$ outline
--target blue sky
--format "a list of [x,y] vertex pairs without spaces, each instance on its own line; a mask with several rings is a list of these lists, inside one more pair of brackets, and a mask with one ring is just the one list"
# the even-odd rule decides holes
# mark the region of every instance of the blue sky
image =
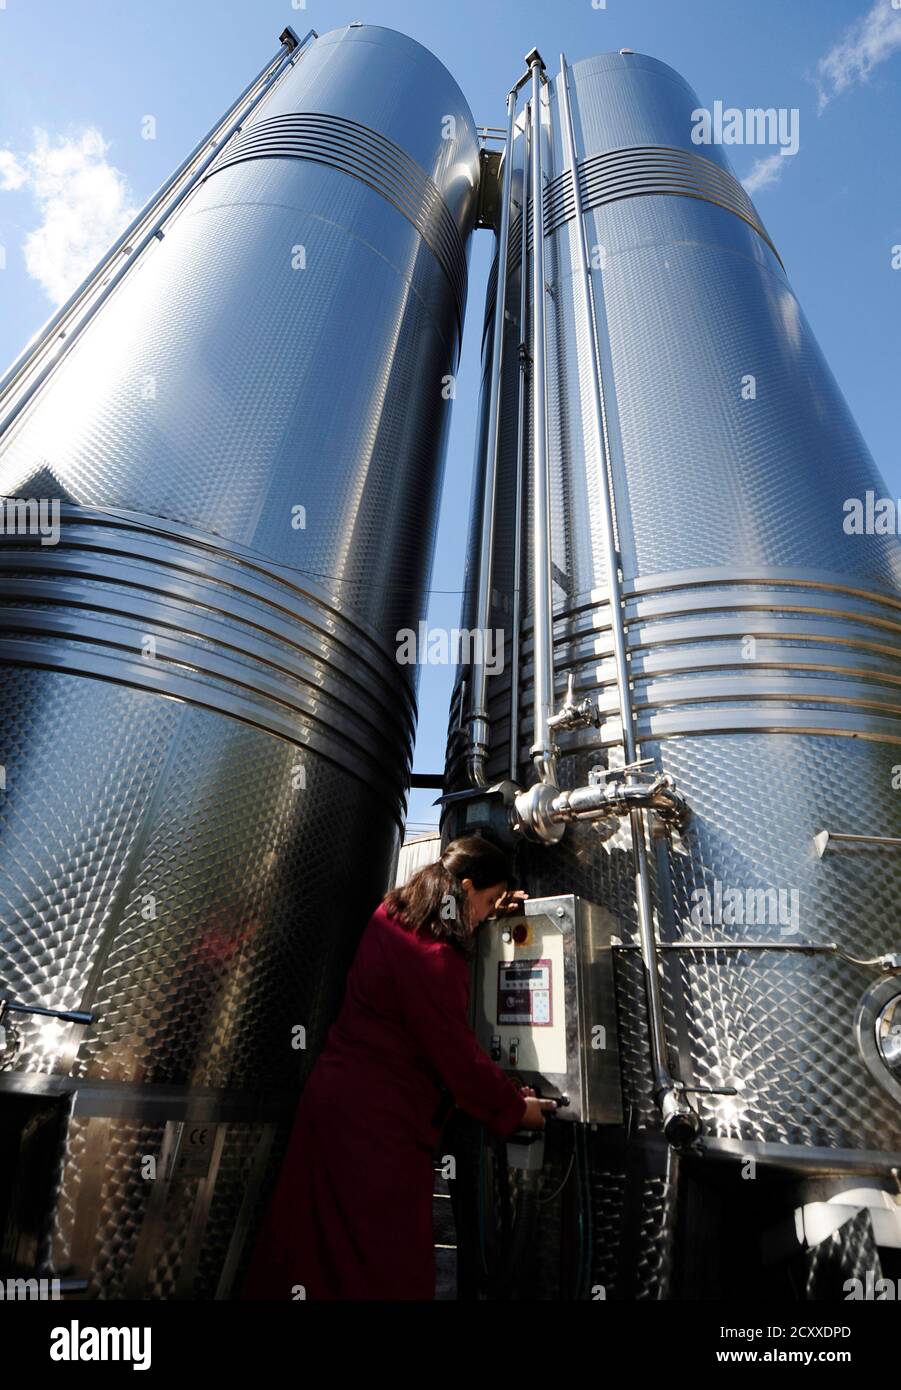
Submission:
[[[275,50],[283,26],[324,31],[357,19],[406,31],[430,48],[455,75],[480,123],[503,125],[505,91],[521,71],[523,55],[536,44],[554,71],[562,49],[570,62],[621,46],[652,54],[681,71],[706,106],[799,108],[800,150],[780,163],[780,176],[752,193],[808,317],[893,495],[901,497],[901,461],[898,450],[901,270],[892,270],[892,247],[901,244],[901,10],[890,0],[624,0],[370,0],[359,7],[308,0],[151,0],[0,0],[0,249],[0,366],[12,359],[50,313],[79,261],[111,242],[124,215],[144,202]],[[429,622],[451,628],[458,620],[478,384],[483,291],[492,240],[484,231],[475,237],[467,330],[458,382]],[[426,666],[421,683],[416,769],[429,772],[441,768],[452,671]],[[751,176],[761,151],[737,146],[728,152],[740,180]],[[412,793],[410,825],[436,821],[431,793]],[[155,139],[144,139],[147,115],[155,120]]]

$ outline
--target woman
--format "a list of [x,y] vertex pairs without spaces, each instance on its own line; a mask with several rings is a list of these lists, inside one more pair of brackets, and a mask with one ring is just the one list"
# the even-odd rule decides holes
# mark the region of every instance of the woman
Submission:
[[454,840],[436,863],[424,867],[405,885],[387,894],[367,925],[348,976],[344,1004],[303,1091],[280,1179],[240,1297],[248,1299],[432,1299],[436,1290],[432,1225],[433,1159],[443,1125],[453,1102],[503,1139],[521,1128],[541,1128],[553,1101],[537,1099],[529,1088],[517,1089],[480,1047],[468,1021],[470,963],[477,926],[492,913],[517,906],[506,894],[511,871],[503,852],[479,836]]

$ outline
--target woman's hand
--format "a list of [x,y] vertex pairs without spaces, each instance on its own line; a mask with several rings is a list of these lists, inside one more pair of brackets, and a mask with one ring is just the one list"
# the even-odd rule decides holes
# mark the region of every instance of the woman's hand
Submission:
[[528,899],[528,894],[520,890],[511,893],[508,889],[497,901],[493,910],[493,916],[497,918],[502,917],[522,914],[524,902]]
[[545,1128],[544,1112],[548,1110],[556,1111],[557,1107],[556,1100],[536,1097],[533,1089],[529,1087],[522,1087],[521,1092],[526,1101],[526,1110],[520,1122],[520,1129],[541,1129]]

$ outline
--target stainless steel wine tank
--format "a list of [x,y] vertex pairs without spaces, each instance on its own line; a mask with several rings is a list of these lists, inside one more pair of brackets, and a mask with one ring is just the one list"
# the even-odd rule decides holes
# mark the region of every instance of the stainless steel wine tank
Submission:
[[[488,678],[486,784],[533,784],[536,566],[549,543],[555,707],[585,701],[597,720],[558,733],[558,787],[585,787],[593,769],[623,766],[623,745],[602,510],[604,476],[612,499],[635,737],[640,757],[672,776],[693,817],[681,835],[650,820],[646,832],[668,1066],[703,1123],[700,1143],[682,1156],[666,1148],[652,1094],[644,966],[637,947],[634,858],[627,819],[610,839],[589,823],[569,825],[558,844],[521,844],[523,884],[533,896],[574,893],[610,908],[622,922],[622,946],[615,952],[625,1126],[589,1136],[583,1163],[583,1288],[605,1286],[609,1297],[711,1296],[763,1287],[763,1267],[793,1268],[796,1292],[812,1287],[826,1258],[846,1272],[901,1244],[896,1215],[881,1219],[901,1151],[901,1075],[887,1063],[899,977],[882,957],[901,947],[901,660],[901,549],[896,528],[874,524],[875,501],[887,491],[793,293],[777,247],[719,145],[698,143],[700,101],[678,73],[652,58],[623,51],[549,68],[540,85],[540,123],[526,89],[514,127],[496,464],[490,623],[506,633],[504,672]],[[481,440],[463,626],[476,624],[491,468],[489,425],[498,265],[488,288]],[[452,711],[446,789],[465,791],[477,720],[471,667],[462,668]],[[549,537],[535,504],[537,353],[544,362]],[[531,194],[536,129],[540,129],[544,335],[535,330],[536,220]],[[558,1230],[546,1214],[531,1284],[559,1296]],[[839,1240],[828,1215],[795,1241],[796,1214],[849,1190]],[[570,145],[574,147],[584,244],[580,244]],[[560,1138],[559,1179],[573,1156]]]
[[[31,393],[27,372],[0,402],[0,493],[62,502],[58,545],[24,529],[2,537],[0,556],[0,747],[6,782],[0,803],[0,994],[27,1005],[93,1012],[91,1025],[20,1013],[9,1015],[0,1096],[4,1127],[21,1135],[18,1196],[7,1193],[7,1267],[52,1270],[92,1297],[227,1297],[275,1170],[302,1079],[338,1006],[359,930],[393,876],[410,770],[417,668],[397,664],[397,632],[423,618],[479,183],[478,140],[467,102],[443,66],[419,44],[388,29],[354,24],[302,42],[287,30],[280,51],[183,176],[196,181],[172,217],[165,197],[73,311],[59,361]],[[63,1159],[46,1170],[44,1134],[62,1136]],[[130,255],[136,263],[107,293]]]

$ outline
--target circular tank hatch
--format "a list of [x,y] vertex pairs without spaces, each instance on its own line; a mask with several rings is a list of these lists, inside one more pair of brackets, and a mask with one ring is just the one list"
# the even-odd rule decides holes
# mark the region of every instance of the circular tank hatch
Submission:
[[879,980],[864,993],[859,1004],[855,1020],[855,1036],[860,1053],[868,1069],[877,1081],[897,1102],[901,1103],[901,977],[892,975]]

